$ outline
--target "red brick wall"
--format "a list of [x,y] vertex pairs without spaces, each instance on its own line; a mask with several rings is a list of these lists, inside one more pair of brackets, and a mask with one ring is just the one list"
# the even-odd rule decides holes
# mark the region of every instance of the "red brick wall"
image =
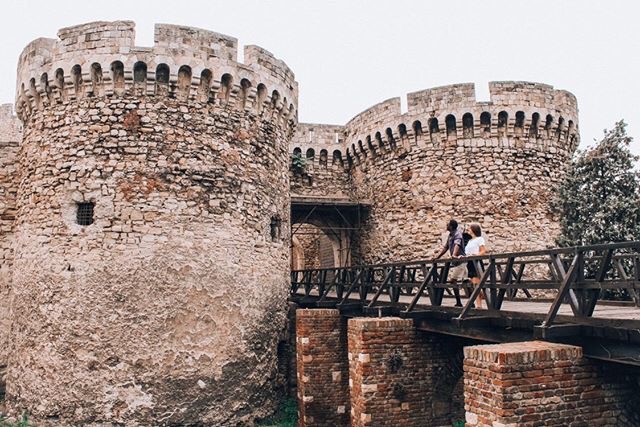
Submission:
[[346,320],[340,314],[338,310],[330,309],[297,309],[296,314],[296,345],[299,427],[314,426],[330,426],[334,427],[349,426],[349,407],[348,374],[346,335]]
[[355,427],[374,426],[449,426],[465,418],[468,427],[502,427],[543,425],[560,426],[640,426],[640,376],[638,368],[616,366],[583,358],[581,347],[544,342],[526,342],[466,347],[464,351],[464,393],[462,393],[462,341],[455,338],[416,331],[412,320],[395,318],[356,318],[348,320],[348,326],[337,310],[323,309],[297,309],[296,314],[296,334],[298,399],[300,416],[299,426],[351,426]]
[[[355,318],[348,321],[349,378],[351,402],[351,423],[352,427],[369,426],[418,426],[451,425],[451,419],[463,419],[463,414],[451,414],[452,391],[457,381],[455,374],[451,375],[451,360],[455,360],[456,345],[459,353],[462,347],[454,340],[429,334],[423,334],[415,330],[412,320],[395,318]],[[447,342],[454,344],[447,346]]]
[[628,412],[626,403],[632,398],[633,387],[614,375],[607,375],[604,367],[584,358],[580,347],[538,341],[465,347],[464,378],[466,426],[532,426],[536,425],[555,426],[610,426],[627,425],[637,415]]

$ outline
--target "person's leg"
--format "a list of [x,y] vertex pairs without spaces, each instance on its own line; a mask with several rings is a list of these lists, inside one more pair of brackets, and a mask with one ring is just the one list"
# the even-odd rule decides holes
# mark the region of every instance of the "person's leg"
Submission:
[[[464,281],[471,286],[465,286],[465,297],[470,298],[474,288],[473,278],[475,277],[476,273],[475,265],[473,261],[467,261],[467,279]],[[471,301],[471,308],[475,308],[475,301]]]
[[[476,299],[477,303],[477,308],[482,308],[483,294],[483,293],[481,290]],[[475,277],[473,278],[472,279],[472,283],[474,288],[480,285],[480,279],[479,277]]]
[[456,280],[452,280],[451,282],[454,286],[453,290],[456,301],[455,307],[462,307],[461,297],[460,296],[460,292],[458,288],[457,287],[457,282]]
[[[481,260],[480,262],[479,260],[476,273],[476,279],[477,286],[479,286],[481,277],[483,272],[484,272],[484,264]],[[481,305],[484,298],[484,292],[481,291],[478,296],[478,301],[479,305]]]
[[466,264],[461,264],[451,268],[449,273],[450,283],[452,284],[454,295],[456,299],[455,307],[462,307],[462,304],[460,296],[460,291],[457,285],[458,281],[463,281],[466,275],[467,275],[467,271]]

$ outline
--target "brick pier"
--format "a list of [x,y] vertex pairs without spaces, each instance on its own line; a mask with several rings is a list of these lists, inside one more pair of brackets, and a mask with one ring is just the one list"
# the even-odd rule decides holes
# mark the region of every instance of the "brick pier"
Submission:
[[466,347],[464,353],[466,426],[478,427],[499,427],[543,425],[550,426],[605,426],[636,425],[627,423],[630,416],[625,405],[631,395],[631,385],[618,375],[611,375],[593,361],[584,358],[581,347],[538,341]]
[[[420,333],[415,329],[412,320],[395,318],[355,318],[348,321],[349,379],[351,403],[351,426],[357,427],[372,426],[424,426],[451,425],[449,398],[452,390],[437,390],[435,386],[448,373],[445,368],[451,355],[442,344],[443,338]],[[442,405],[442,400],[436,396],[437,392],[446,394],[446,405]]]
[[465,417],[462,408],[456,410],[451,402],[462,398],[462,389],[457,390],[459,399],[452,397],[454,386],[462,379],[462,346],[456,339],[416,331],[412,320],[396,318],[354,318],[346,323],[337,310],[320,309],[306,310],[297,310],[297,343],[299,426],[449,426],[452,419],[461,420]]
[[387,426],[418,427],[450,426],[465,419],[467,427],[566,426],[574,427],[640,425],[640,375],[637,370],[600,362],[585,358],[580,347],[540,341],[468,346],[463,348],[464,341],[458,338],[416,330],[412,320],[392,317],[346,319],[333,309],[300,309],[296,312],[299,427],[324,426],[383,427]]
[[296,314],[296,343],[297,379],[299,418],[299,426],[349,426],[349,407],[348,374],[346,335],[346,319],[341,316],[338,310],[332,309],[297,309]]

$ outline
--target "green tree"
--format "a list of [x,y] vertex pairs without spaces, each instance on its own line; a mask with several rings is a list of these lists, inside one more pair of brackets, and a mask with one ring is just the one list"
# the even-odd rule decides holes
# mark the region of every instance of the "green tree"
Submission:
[[294,152],[291,157],[291,164],[294,171],[294,172],[299,173],[304,173],[306,166],[306,161],[304,157],[303,158],[301,153]]
[[633,168],[639,157],[630,152],[631,137],[626,134],[626,124],[622,120],[617,122],[612,130],[605,130],[603,139],[584,151],[577,152],[554,201],[554,206],[561,215],[561,233],[556,242],[561,246],[573,246],[636,240],[640,240],[640,175]]

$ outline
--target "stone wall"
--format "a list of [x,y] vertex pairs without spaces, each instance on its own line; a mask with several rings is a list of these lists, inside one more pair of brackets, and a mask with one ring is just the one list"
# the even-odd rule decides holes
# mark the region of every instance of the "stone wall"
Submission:
[[[332,185],[308,190],[309,194],[329,197],[333,194],[346,194],[352,201],[371,203],[370,214],[354,245],[354,250],[362,263],[388,262],[402,259],[429,258],[440,246],[440,238],[449,219],[456,218],[461,224],[479,222],[487,235],[488,249],[493,252],[539,249],[554,246],[559,227],[557,217],[549,208],[550,198],[579,142],[577,102],[573,94],[544,84],[523,82],[491,82],[489,102],[476,102],[473,84],[462,84],[430,89],[408,94],[408,111],[402,114],[398,97],[376,105],[357,115],[342,128],[342,133],[332,139],[341,141],[348,170],[347,179],[333,179]],[[290,150],[324,147],[322,138],[309,138],[306,134],[296,136],[290,145]]]
[[13,112],[12,104],[0,105],[0,255],[0,396],[4,392],[4,377],[10,345],[9,333],[10,329],[10,300],[11,278],[13,259],[13,222],[15,218],[16,196],[18,182],[16,178],[17,172],[17,155],[21,138],[21,124]]
[[[15,232],[12,345],[7,378],[7,401],[14,414],[27,409],[39,425],[103,425],[109,423],[156,425],[231,425],[250,422],[273,411],[275,403],[278,337],[285,325],[289,276],[289,210],[288,143],[296,125],[297,87],[289,68],[261,48],[247,47],[244,64],[235,63],[235,39],[202,30],[168,25],[156,25],[156,44],[151,48],[134,47],[132,22],[98,23],[60,30],[60,40],[37,39],[21,54],[18,71],[17,111],[24,123]],[[77,217],[81,203],[94,209],[88,225]]]
[[[316,227],[310,224],[296,224],[293,225],[295,232],[293,250],[296,250],[295,247],[300,251],[300,256],[299,264],[294,269],[299,270],[304,269],[321,268],[320,251],[320,239],[319,239],[321,231]],[[292,254],[293,259],[296,259],[296,254]]]
[[291,193],[293,197],[303,197],[341,199],[348,199],[353,195],[349,183],[350,176],[347,169],[344,146],[344,126],[312,124],[300,124],[297,129],[295,135],[290,144],[291,154],[303,157],[306,166],[302,169],[291,167],[290,174]]
[[470,427],[481,426],[534,426],[538,425],[561,426],[575,425],[594,426],[624,426],[638,425],[640,418],[637,395],[639,371],[631,367],[617,370],[584,358],[580,347],[544,342],[520,342],[514,343],[466,347],[464,364],[466,425]]
[[310,224],[293,224],[293,231],[294,229],[292,244],[292,270],[312,269],[323,268],[330,268],[336,266],[336,257],[340,255],[335,254],[334,241],[328,237],[322,229]]

